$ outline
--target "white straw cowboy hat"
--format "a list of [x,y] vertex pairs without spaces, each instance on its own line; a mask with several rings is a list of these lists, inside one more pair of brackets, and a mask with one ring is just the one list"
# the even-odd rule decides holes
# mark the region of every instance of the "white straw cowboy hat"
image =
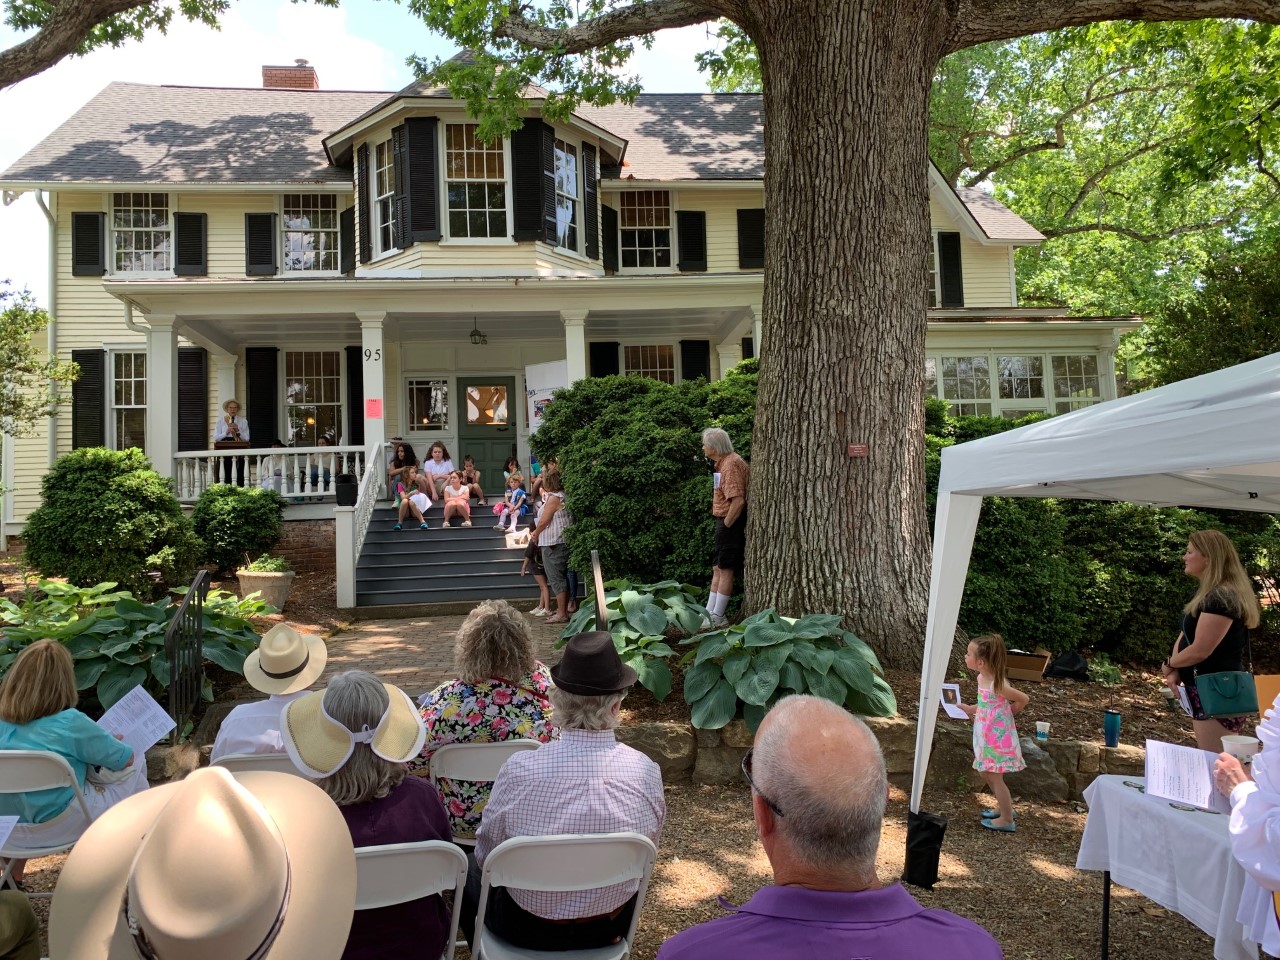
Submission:
[[255,689],[265,693],[283,695],[305,690],[321,675],[327,661],[327,648],[322,638],[302,634],[287,624],[281,623],[272,627],[261,639],[257,649],[246,658],[243,669],[245,678]]
[[232,398],[225,401],[222,405],[222,411],[227,412],[228,405],[235,403],[239,409],[240,405],[237,399]]
[[310,777],[318,779],[330,776],[344,765],[353,753],[357,743],[367,743],[377,756],[394,763],[406,763],[420,754],[426,738],[426,729],[420,714],[407,694],[393,685],[382,684],[388,696],[388,706],[375,727],[353,732],[331,717],[324,707],[325,691],[312,692],[291,702],[282,711],[281,734],[286,750],[296,766]]
[[146,790],[113,806],[88,828],[69,855],[54,892],[49,929],[50,958],[63,960],[338,960],[345,948],[355,904],[356,865],[349,829],[334,802],[312,783],[290,774],[257,772],[233,776],[221,767],[199,769],[182,781]]

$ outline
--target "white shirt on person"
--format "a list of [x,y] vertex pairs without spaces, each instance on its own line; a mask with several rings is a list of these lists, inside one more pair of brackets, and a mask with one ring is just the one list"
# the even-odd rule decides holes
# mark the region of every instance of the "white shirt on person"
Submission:
[[1275,705],[1266,712],[1256,732],[1265,749],[1253,758],[1252,771],[1253,781],[1240,784],[1233,789],[1230,796],[1232,811],[1229,826],[1232,854],[1248,875],[1241,893],[1237,917],[1250,939],[1260,944],[1264,951],[1273,956],[1280,955],[1280,926],[1277,922],[1272,892],[1280,891],[1280,755],[1280,718],[1275,717]]
[[234,417],[234,423],[238,430],[238,436],[233,435],[227,416],[223,415],[219,417],[215,426],[213,437],[214,441],[235,440],[248,441],[250,437],[249,428],[246,418],[240,416]]
[[444,476],[454,472],[455,468],[451,459],[444,459],[437,463],[433,458],[429,457],[422,462],[421,471],[432,475],[433,477]]
[[286,752],[280,731],[282,711],[287,704],[310,691],[304,690],[284,695],[270,695],[267,699],[235,707],[222,722],[212,749],[211,760],[216,760],[223,756],[238,754],[265,754]]

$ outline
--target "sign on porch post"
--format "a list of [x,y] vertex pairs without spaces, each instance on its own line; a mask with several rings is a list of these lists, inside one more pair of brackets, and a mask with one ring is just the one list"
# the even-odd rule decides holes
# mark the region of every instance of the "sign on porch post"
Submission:
[[368,398],[365,402],[365,420],[379,420],[383,419],[383,398]]
[[529,434],[533,434],[539,427],[552,398],[553,390],[565,388],[568,384],[567,361],[562,360],[525,366],[525,381],[527,404],[527,421]]

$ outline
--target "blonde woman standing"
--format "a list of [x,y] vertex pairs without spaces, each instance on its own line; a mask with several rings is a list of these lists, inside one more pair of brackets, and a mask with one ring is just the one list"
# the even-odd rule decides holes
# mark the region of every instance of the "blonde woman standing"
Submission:
[[1223,735],[1240,733],[1246,723],[1245,717],[1210,718],[1204,711],[1196,685],[1196,675],[1243,670],[1242,654],[1248,640],[1248,631],[1257,627],[1260,619],[1260,609],[1253,586],[1231,541],[1219,531],[1205,530],[1191,533],[1184,559],[1184,572],[1200,581],[1198,589],[1184,608],[1181,631],[1174,645],[1172,655],[1162,664],[1162,673],[1171,690],[1179,683],[1184,686],[1191,707],[1196,740],[1200,749],[1221,753]]

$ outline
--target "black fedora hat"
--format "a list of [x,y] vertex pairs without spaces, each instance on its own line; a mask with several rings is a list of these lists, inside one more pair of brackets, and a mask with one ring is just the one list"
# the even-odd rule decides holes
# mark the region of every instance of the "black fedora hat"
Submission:
[[569,693],[588,696],[603,696],[624,690],[635,684],[638,678],[637,672],[621,661],[610,634],[602,631],[579,633],[569,639],[562,658],[550,671],[556,687]]

